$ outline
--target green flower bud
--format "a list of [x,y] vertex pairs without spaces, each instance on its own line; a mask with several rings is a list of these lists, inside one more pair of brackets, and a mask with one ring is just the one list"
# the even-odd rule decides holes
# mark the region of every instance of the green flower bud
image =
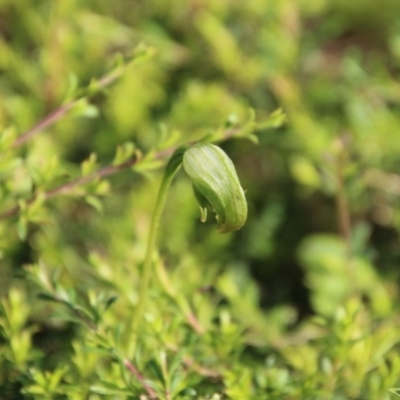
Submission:
[[208,143],[199,143],[185,150],[183,157],[183,165],[186,172],[192,180],[193,190],[200,207],[201,213],[201,221],[204,222],[207,217],[207,209],[215,213],[219,231],[225,233],[237,230],[242,227],[246,220],[247,216],[247,205],[244,193],[235,170],[233,163],[223,150],[216,146]]

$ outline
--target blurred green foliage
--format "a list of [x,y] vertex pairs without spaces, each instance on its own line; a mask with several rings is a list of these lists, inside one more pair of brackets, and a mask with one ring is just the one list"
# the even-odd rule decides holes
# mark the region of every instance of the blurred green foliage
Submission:
[[[399,275],[400,191],[400,4],[398,0],[308,1],[149,0],[145,2],[93,0],[24,1],[0,0],[0,397],[5,400],[22,399],[277,399],[393,399],[400,395]],[[219,235],[211,221],[202,225],[189,181],[182,173],[176,177],[164,212],[150,296],[140,332],[131,332],[151,214],[162,169],[173,148],[205,138],[221,145],[234,161],[248,201],[248,223],[236,234]]]

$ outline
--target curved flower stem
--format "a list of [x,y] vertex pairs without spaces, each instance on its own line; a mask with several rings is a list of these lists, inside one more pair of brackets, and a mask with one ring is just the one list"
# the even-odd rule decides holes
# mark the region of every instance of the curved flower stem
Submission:
[[137,331],[138,326],[141,321],[147,297],[147,293],[153,268],[152,269],[153,261],[153,256],[155,249],[156,240],[163,208],[165,204],[167,192],[169,184],[164,177],[159,190],[155,208],[152,217],[146,251],[141,281],[140,284],[139,299],[134,317],[133,326],[134,331]]
[[166,167],[159,189],[156,202],[151,221],[143,269],[140,285],[139,296],[138,303],[133,318],[132,327],[134,338],[133,348],[136,349],[137,335],[139,326],[142,321],[148,295],[148,290],[153,270],[153,256],[156,249],[156,241],[162,214],[165,204],[168,190],[175,175],[181,166],[183,154],[186,148],[182,147],[176,150],[171,157]]

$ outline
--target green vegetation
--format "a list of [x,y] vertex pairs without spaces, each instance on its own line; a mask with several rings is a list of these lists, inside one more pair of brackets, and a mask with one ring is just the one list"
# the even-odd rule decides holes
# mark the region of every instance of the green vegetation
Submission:
[[[0,399],[28,399],[80,400],[123,399],[392,400],[400,396],[399,270],[400,250],[400,6],[399,0],[238,1],[194,0],[185,1],[71,0],[44,1],[0,0]],[[208,175],[221,179],[227,175],[240,203],[235,205],[208,193],[216,188],[207,181]],[[201,146],[206,146],[228,172],[210,171]],[[246,198],[246,206],[235,168]]]

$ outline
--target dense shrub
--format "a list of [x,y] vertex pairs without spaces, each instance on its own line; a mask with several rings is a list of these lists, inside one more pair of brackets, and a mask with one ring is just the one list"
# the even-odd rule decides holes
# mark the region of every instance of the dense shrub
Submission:
[[[23,1],[0,1],[0,232],[0,398],[5,399],[251,399],[390,399],[400,395],[399,309],[400,155],[400,4],[397,0],[309,1],[152,0],[141,2],[93,0]],[[168,159],[175,149],[201,140],[219,144],[233,160],[248,202],[248,221],[240,231],[220,235],[211,217],[202,225],[189,178],[179,171],[170,188],[153,257],[153,270],[142,319],[137,313],[148,234],[158,187]]]

